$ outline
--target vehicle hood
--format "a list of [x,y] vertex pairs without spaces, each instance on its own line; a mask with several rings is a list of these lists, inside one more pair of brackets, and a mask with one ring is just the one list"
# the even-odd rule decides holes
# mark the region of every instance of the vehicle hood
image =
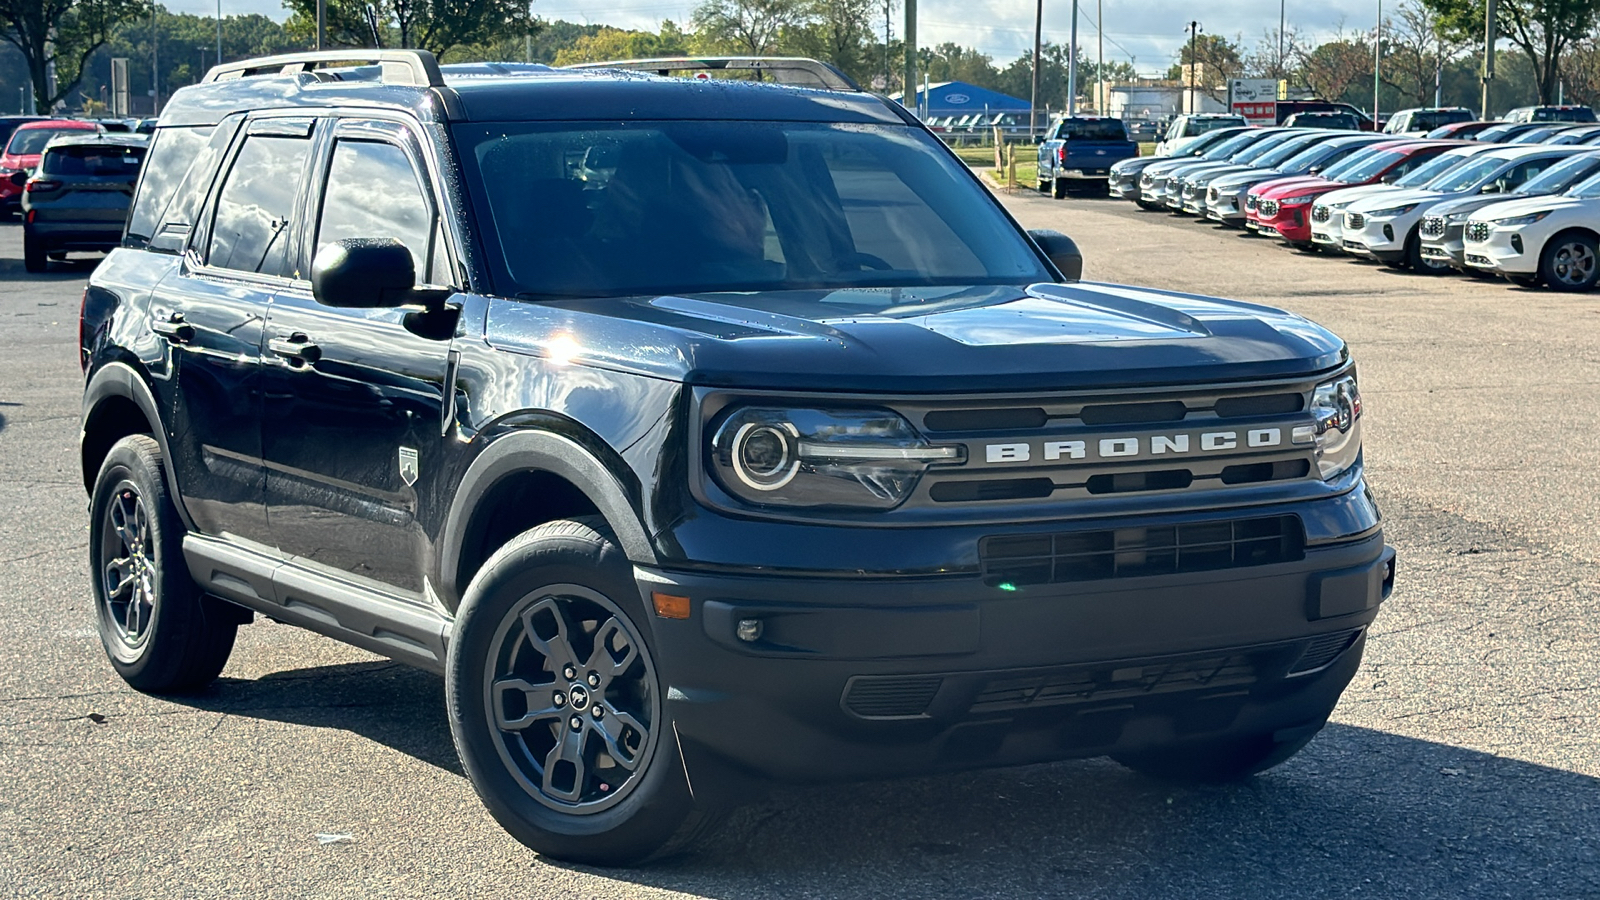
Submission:
[[1415,203],[1425,203],[1455,196],[1442,192],[1420,189],[1398,189],[1380,194],[1361,197],[1348,205],[1347,210],[1361,212]]
[[1206,168],[1226,166],[1231,164],[1220,161],[1205,160],[1197,158],[1182,158],[1173,160],[1157,165],[1153,165],[1145,171],[1153,175],[1161,175],[1181,177]]
[[1256,171],[1247,167],[1231,164],[1215,166],[1205,169],[1181,173],[1180,177],[1198,184],[1209,184],[1229,176],[1242,172]]
[[[1534,195],[1475,194],[1463,197],[1448,199],[1434,205],[1430,210],[1430,215],[1448,216],[1452,214],[1469,213],[1491,205],[1503,203],[1516,203],[1526,199],[1541,201],[1548,201],[1553,195]],[[1540,203],[1541,208],[1548,204]]]
[[1213,179],[1213,184],[1219,188],[1225,186],[1238,187],[1256,184],[1285,177],[1282,173],[1269,169],[1247,169],[1238,172],[1228,173]]
[[1121,160],[1111,166],[1111,172],[1119,174],[1138,173],[1155,164],[1174,161],[1170,158],[1152,156],[1148,157],[1134,157]]
[[1404,190],[1389,184],[1373,184],[1371,185],[1361,185],[1332,190],[1318,198],[1318,202],[1329,204],[1342,204],[1346,205],[1369,198],[1380,196],[1388,196]]
[[1596,201],[1555,195],[1542,196],[1513,199],[1500,198],[1477,207],[1469,218],[1473,220],[1486,221],[1529,214],[1545,210],[1556,210],[1569,209],[1587,206],[1593,208],[1598,205]]
[[1296,195],[1318,189],[1325,191],[1332,189],[1340,183],[1314,176],[1289,176],[1280,179],[1270,180],[1257,186],[1253,192],[1262,197],[1278,198],[1292,194]]
[[1298,315],[1253,304],[1106,284],[999,286],[756,292],[570,301],[489,301],[485,340],[503,349],[688,383],[730,387],[838,391],[950,392],[1130,387],[1297,376],[1333,369],[1348,358],[1342,340]]

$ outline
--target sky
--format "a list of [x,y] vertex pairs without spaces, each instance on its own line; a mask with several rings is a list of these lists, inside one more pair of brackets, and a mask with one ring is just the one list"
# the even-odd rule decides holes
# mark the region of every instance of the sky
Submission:
[[[1378,12],[1379,0],[1111,0],[1104,2],[1106,59],[1132,62],[1142,74],[1163,74],[1187,39],[1187,22],[1198,19],[1202,33],[1221,34],[1250,48],[1277,26],[1281,3],[1290,28],[1313,40],[1344,31],[1370,31]],[[948,41],[977,48],[1002,65],[1031,50],[1035,5],[1027,0],[919,0],[918,44],[928,47]],[[543,18],[655,31],[663,18],[686,24],[697,1],[689,0],[533,0],[534,12]],[[1045,0],[1043,33],[1046,42],[1068,43],[1072,21],[1072,0]],[[223,14],[260,13],[281,21],[287,14],[279,0],[221,0]],[[1095,53],[1096,0],[1080,0],[1079,45],[1092,57]],[[163,0],[170,11],[214,16],[218,5],[214,0]],[[898,37],[903,27],[899,11],[893,28]]]

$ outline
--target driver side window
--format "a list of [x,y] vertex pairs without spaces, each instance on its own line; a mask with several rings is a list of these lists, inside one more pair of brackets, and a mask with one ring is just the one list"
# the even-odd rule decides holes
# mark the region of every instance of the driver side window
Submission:
[[439,281],[446,270],[443,249],[435,239],[437,229],[420,180],[408,156],[400,147],[384,142],[342,139],[335,143],[318,223],[315,246],[318,251],[326,244],[340,239],[390,237],[398,239],[411,253],[419,280]]

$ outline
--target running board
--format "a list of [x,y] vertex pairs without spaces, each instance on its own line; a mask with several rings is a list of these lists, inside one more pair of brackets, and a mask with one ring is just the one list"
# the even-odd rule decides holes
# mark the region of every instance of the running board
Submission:
[[219,539],[189,534],[183,538],[183,551],[189,568],[197,583],[208,592],[277,620],[304,628],[401,662],[442,674],[452,621],[432,610],[382,592],[348,583]]

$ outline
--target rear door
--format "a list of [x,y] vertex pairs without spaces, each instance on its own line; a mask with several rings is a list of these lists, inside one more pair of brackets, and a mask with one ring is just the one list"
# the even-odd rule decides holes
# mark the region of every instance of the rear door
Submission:
[[[267,325],[266,396],[263,422],[267,509],[274,544],[303,563],[375,580],[402,593],[420,596],[427,538],[418,522],[418,507],[443,469],[443,400],[450,341],[422,337],[407,330],[407,309],[337,309],[316,303],[307,280],[297,280],[275,299]],[[337,120],[317,164],[317,184],[307,222],[308,264],[322,246],[342,238],[396,237],[411,250],[420,281],[453,282],[431,180],[417,135],[403,123],[349,118]]]

